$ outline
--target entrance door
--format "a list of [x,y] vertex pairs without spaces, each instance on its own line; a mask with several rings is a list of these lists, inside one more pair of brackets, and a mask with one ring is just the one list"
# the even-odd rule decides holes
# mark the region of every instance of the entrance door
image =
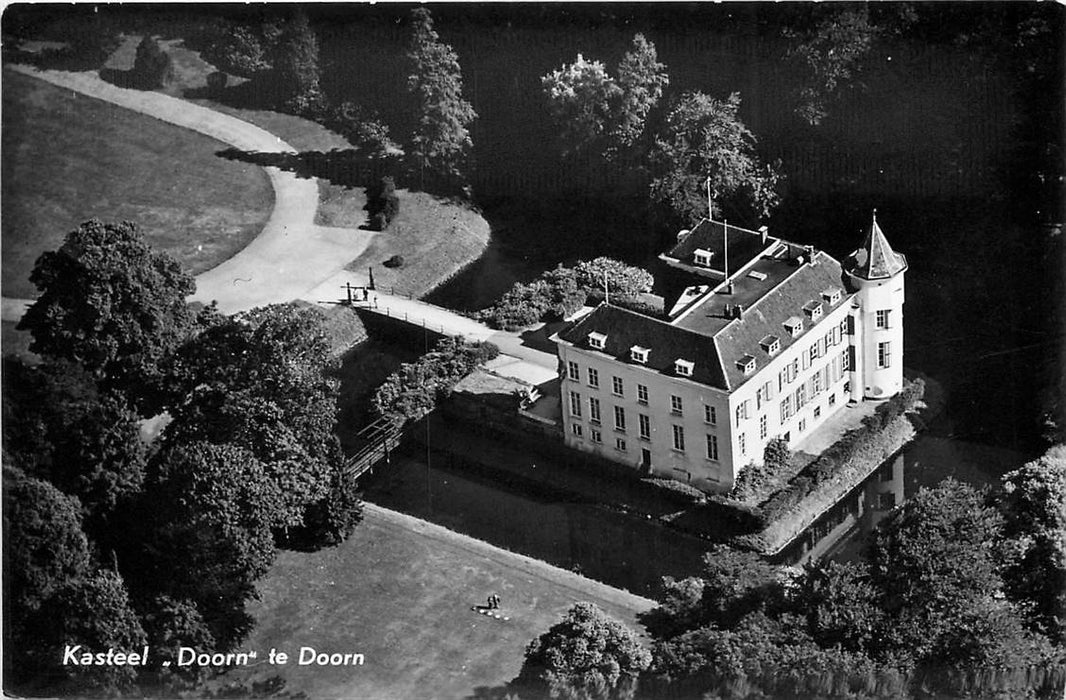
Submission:
[[641,453],[642,456],[641,461],[641,466],[646,469],[651,467],[651,454],[650,449],[642,448]]

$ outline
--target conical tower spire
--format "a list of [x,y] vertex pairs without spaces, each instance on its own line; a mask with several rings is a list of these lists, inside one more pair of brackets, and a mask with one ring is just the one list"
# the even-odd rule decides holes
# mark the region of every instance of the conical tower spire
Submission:
[[878,225],[876,217],[876,210],[874,208],[870,228],[862,247],[853,253],[849,272],[858,277],[869,280],[889,278],[907,269],[906,259],[903,255],[895,253]]

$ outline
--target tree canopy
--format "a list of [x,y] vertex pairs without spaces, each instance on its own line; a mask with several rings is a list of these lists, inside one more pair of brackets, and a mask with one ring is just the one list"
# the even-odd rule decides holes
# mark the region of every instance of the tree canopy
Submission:
[[324,98],[320,87],[319,51],[317,38],[303,9],[297,9],[292,16],[283,26],[275,48],[275,54],[271,62],[273,70],[271,76],[273,87],[279,91],[282,105],[285,109],[299,115],[317,115],[324,106]]
[[405,152],[411,167],[424,190],[427,175],[441,180],[445,184],[454,184],[464,181],[462,169],[472,146],[469,129],[470,125],[478,116],[473,108],[462,96],[463,87],[461,69],[456,52],[447,44],[442,42],[434,27],[432,15],[426,7],[420,7],[412,11],[411,36],[406,56],[408,63],[407,89],[414,99],[417,123],[409,138]]
[[[723,102],[698,91],[683,94],[670,110],[652,153],[654,177],[650,187],[653,200],[667,207],[679,221],[689,224],[709,215],[718,219],[735,211],[752,219],[766,217],[779,201],[776,191],[780,177],[773,167],[761,163],[755,151],[755,138],[739,118],[740,96],[734,92]],[[708,213],[708,178],[710,182],[711,211]]]
[[40,255],[29,278],[42,293],[16,326],[32,334],[30,350],[45,357],[72,360],[93,374],[103,386],[124,389],[128,395],[145,398],[139,388],[156,375],[158,364],[185,337],[194,319],[184,299],[195,291],[194,280],[168,254],[153,252],[132,223],[109,224],[92,219],[68,234],[61,248]]
[[624,55],[617,67],[616,77],[610,75],[602,62],[589,60],[578,54],[575,61],[543,76],[541,82],[550,113],[558,128],[566,152],[593,149],[610,158],[635,145],[642,137],[648,115],[657,104],[669,81],[665,65],[658,61],[655,45],[639,33],[634,36],[631,49]]
[[576,603],[563,619],[527,646],[525,660],[516,685],[548,692],[552,698],[562,697],[593,700],[632,697],[639,674],[647,668],[652,656],[640,643],[635,633],[591,603]]

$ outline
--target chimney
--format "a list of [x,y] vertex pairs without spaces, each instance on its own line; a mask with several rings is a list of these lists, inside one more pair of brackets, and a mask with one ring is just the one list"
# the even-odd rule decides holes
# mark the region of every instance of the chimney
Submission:
[[738,304],[734,306],[734,310],[733,317],[737,319],[741,319],[743,315],[743,305]]
[[759,232],[761,237],[761,242],[765,247],[768,237],[768,226],[764,225],[759,228]]
[[727,284],[726,291],[726,293],[732,295],[734,292],[734,284],[732,280],[730,279]]
[[680,242],[690,233],[690,229],[681,229],[676,236],[676,242]]
[[808,245],[804,247],[805,254],[807,261],[813,265],[815,260],[815,249],[813,245]]

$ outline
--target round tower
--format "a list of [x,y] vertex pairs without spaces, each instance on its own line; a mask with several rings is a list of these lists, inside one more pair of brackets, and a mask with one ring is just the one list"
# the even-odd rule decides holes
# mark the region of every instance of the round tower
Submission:
[[878,224],[874,210],[871,225],[863,245],[844,261],[846,283],[851,291],[857,292],[852,316],[851,395],[853,400],[890,398],[901,390],[903,381],[903,327],[904,277],[908,266],[905,256],[893,251]]

